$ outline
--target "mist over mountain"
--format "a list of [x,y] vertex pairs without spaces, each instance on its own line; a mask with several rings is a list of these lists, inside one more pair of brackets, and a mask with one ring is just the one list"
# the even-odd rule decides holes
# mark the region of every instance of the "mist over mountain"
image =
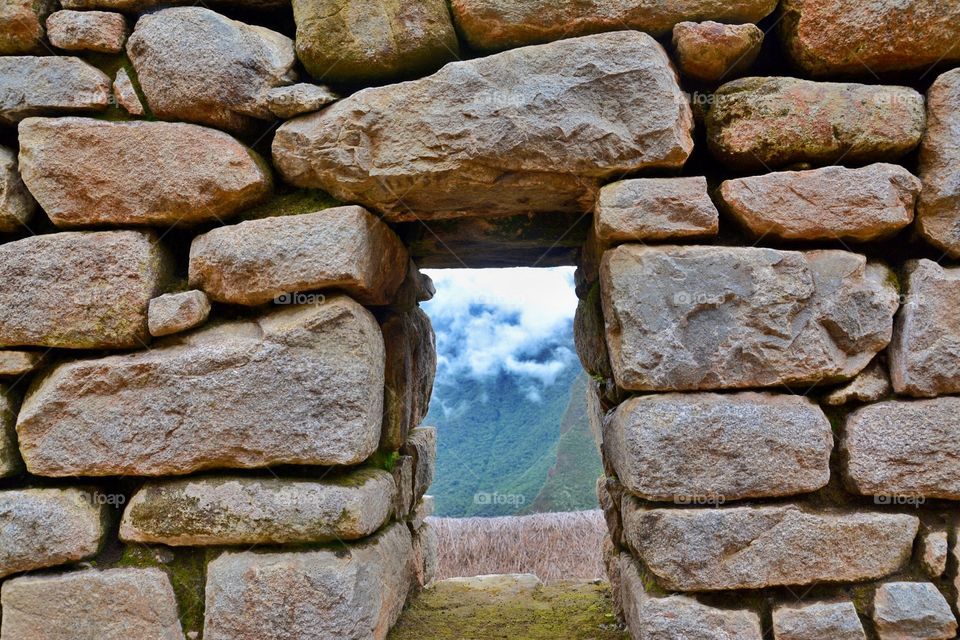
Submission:
[[546,269],[445,270],[428,272],[438,288],[434,300],[424,305],[437,333],[438,370],[427,423],[438,427],[438,469],[431,491],[437,498],[437,514],[446,516],[499,515],[537,511],[586,509],[595,507],[594,485],[602,467],[586,419],[585,391],[586,379],[575,353],[573,339],[573,317],[576,307],[572,268]]

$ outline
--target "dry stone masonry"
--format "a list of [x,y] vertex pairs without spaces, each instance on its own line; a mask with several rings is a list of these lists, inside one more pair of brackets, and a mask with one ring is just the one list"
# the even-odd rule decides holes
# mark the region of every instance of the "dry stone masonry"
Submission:
[[588,383],[589,421],[602,446],[605,471],[596,488],[610,534],[604,552],[617,612],[634,640],[930,640],[956,637],[960,600],[960,127],[960,3],[956,0],[215,0],[0,0],[0,640],[385,640],[409,598],[434,580],[438,542],[430,520],[438,432],[424,424],[437,363],[434,332],[421,304],[435,294],[421,267],[577,265],[575,338]]

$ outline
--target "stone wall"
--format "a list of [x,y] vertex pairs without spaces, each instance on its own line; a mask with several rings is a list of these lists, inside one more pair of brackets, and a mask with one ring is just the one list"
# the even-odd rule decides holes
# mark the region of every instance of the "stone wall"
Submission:
[[577,340],[607,471],[597,490],[610,530],[608,566],[619,611],[635,639],[952,638],[957,625],[960,371],[960,170],[960,2],[937,0],[584,1],[526,0],[218,0],[207,6],[136,0],[0,0],[0,640],[103,638],[239,640],[385,638],[409,595],[430,581],[437,560],[428,516],[437,435],[423,426],[436,363],[432,328],[418,304],[434,294],[420,267],[577,264]]

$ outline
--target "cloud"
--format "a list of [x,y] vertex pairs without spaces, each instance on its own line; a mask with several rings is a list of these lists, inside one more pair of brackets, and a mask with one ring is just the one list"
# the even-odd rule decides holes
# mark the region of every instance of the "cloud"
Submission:
[[437,292],[433,300],[423,305],[433,323],[437,336],[438,362],[438,385],[450,377],[466,375],[480,379],[505,373],[518,377],[531,400],[539,396],[539,391],[531,383],[548,386],[577,359],[572,347],[572,323],[577,304],[572,266],[546,269],[521,268],[472,270],[464,269],[426,270],[435,283]]

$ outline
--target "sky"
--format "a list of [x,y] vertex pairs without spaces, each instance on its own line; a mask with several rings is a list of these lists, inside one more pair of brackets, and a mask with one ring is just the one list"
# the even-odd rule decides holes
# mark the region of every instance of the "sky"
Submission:
[[550,385],[560,373],[576,359],[571,340],[573,319],[577,304],[572,266],[545,269],[520,268],[502,269],[458,269],[424,270],[434,281],[437,291],[432,301],[422,304],[431,319],[437,336],[438,366],[437,383],[462,375],[484,378],[504,372],[512,375],[526,385],[531,400],[536,400],[538,386]]

